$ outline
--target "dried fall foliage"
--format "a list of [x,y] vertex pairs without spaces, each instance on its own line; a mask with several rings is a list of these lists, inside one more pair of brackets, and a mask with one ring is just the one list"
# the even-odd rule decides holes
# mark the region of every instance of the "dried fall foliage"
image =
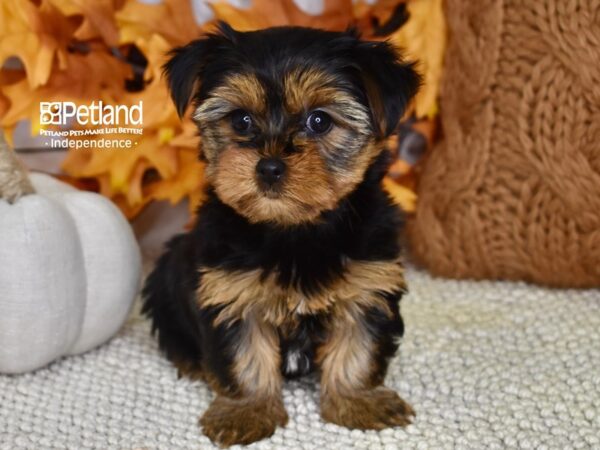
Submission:
[[[388,34],[391,41],[404,48],[408,58],[420,61],[418,68],[424,76],[425,84],[414,104],[413,114],[428,121],[436,114],[436,100],[445,41],[445,29],[441,0],[379,0],[374,5],[348,0],[324,0],[322,13],[315,15],[307,14],[291,0],[254,0],[248,9],[236,8],[220,0],[210,4],[214,20],[201,26],[196,21],[191,0],[166,0],[158,4],[141,3],[135,0],[99,0],[92,2],[81,0],[4,0],[0,5],[0,66],[11,58],[18,58],[20,64],[0,70],[0,123],[9,138],[19,120],[30,119],[34,135],[40,132],[39,103],[43,101],[73,101],[82,105],[101,100],[106,104],[132,105],[142,100],[144,105],[143,135],[139,137],[134,150],[70,150],[62,166],[66,173],[76,179],[94,180],[93,185],[103,194],[113,199],[129,217],[133,217],[151,200],[167,200],[174,203],[188,197],[192,208],[202,199],[202,164],[197,157],[198,140],[193,124],[188,120],[180,121],[170,99],[160,71],[168,50],[196,38],[216,20],[226,20],[236,29],[245,30],[289,24],[339,30],[354,26],[367,38],[382,39]],[[414,203],[414,195],[410,189],[389,179],[385,182],[392,195],[410,211]],[[411,165],[397,163],[394,174],[397,180],[405,180]]]

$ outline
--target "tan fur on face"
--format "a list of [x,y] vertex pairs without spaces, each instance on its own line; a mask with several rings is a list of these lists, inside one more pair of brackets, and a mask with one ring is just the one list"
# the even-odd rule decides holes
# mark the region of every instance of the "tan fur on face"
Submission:
[[218,120],[231,111],[238,108],[246,110],[254,114],[263,114],[266,108],[265,99],[265,92],[263,87],[255,75],[249,73],[247,74],[235,74],[228,76],[223,84],[214,89],[209,98],[204,101],[196,110],[194,115],[194,119],[199,122],[213,122]]
[[[330,132],[318,138],[319,152],[324,159],[328,168],[332,172],[333,188],[338,200],[351,192],[362,179],[366,168],[381,151],[383,147],[382,143],[373,138],[369,120],[369,111],[350,94],[337,86],[335,78],[331,75],[316,69],[298,70],[293,71],[286,76],[284,82],[286,107],[289,112],[296,114],[318,109],[327,113],[334,119],[335,125]],[[301,132],[297,138],[301,147],[303,139],[310,140]]]
[[222,151],[217,162],[207,169],[207,177],[212,183],[219,198],[253,223],[267,221],[285,225],[314,220],[321,213],[322,209],[331,209],[336,205],[337,197],[329,180],[331,174],[324,169],[322,160],[315,152],[307,151],[286,157],[285,161],[288,166],[283,190],[276,198],[271,197],[259,190],[256,179],[256,167],[261,156],[255,151],[243,148],[232,148]]
[[261,270],[233,272],[217,269],[202,269],[201,283],[197,293],[198,304],[203,307],[222,306],[223,308],[215,320],[215,325],[241,319],[245,320],[251,314],[257,314],[267,323],[277,326],[281,326],[297,314],[316,314],[331,311],[340,307],[342,312],[345,305],[355,305],[362,308],[377,307],[389,313],[387,304],[378,292],[393,292],[404,289],[403,269],[398,261],[348,261],[343,279],[340,278],[330,286],[309,297],[292,287],[283,287],[278,284],[276,272],[263,279]]
[[[227,77],[223,85],[217,87],[197,109],[194,117],[198,124],[202,137],[202,151],[207,160],[207,179],[214,187],[219,198],[253,223],[272,222],[283,226],[317,221],[323,211],[332,209],[361,182],[368,166],[383,149],[383,143],[372,136],[369,111],[348,92],[340,87],[340,79],[315,68],[304,68],[290,71],[282,77],[282,110],[272,112],[268,110],[265,88],[254,74],[234,74]],[[283,159],[287,167],[282,184],[275,194],[265,194],[256,181],[256,165],[261,157],[274,157]],[[304,127],[309,113],[319,108],[333,117],[334,125],[328,133],[318,136],[311,135]],[[231,126],[229,114],[236,109],[246,110],[252,116],[255,128],[253,132],[246,135],[236,133]],[[259,148],[252,140],[255,133],[263,138]],[[291,143],[295,150],[291,154],[285,150]],[[285,123],[287,128],[279,129],[277,123]]]
[[367,108],[358,102],[352,95],[336,86],[336,79],[331,75],[316,69],[297,69],[287,74],[284,80],[284,92],[286,109],[292,114],[296,114],[322,108],[331,114],[339,125],[354,129],[358,134],[366,136],[370,135],[369,124],[369,114]]
[[196,110],[193,117],[199,125],[202,138],[202,152],[210,164],[215,162],[220,151],[229,144],[232,131],[229,125],[225,119],[227,115],[237,109],[243,109],[256,116],[264,114],[266,109],[265,94],[263,87],[254,74],[234,74],[227,77],[223,85],[217,87],[211,94]]

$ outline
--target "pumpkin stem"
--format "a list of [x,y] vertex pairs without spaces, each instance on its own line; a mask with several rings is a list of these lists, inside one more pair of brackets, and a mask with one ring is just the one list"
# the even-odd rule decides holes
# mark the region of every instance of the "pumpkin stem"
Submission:
[[0,131],[0,199],[4,199],[11,203],[13,203],[23,196],[34,193],[35,191],[30,181],[27,170],[15,154],[9,147],[4,138],[4,134]]

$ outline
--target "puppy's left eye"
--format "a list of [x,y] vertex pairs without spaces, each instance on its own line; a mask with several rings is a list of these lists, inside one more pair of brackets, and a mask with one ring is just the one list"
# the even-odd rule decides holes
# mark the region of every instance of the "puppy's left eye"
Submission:
[[252,126],[252,119],[249,113],[243,110],[239,109],[231,112],[231,124],[235,131],[239,133],[244,133],[249,131]]
[[320,110],[311,112],[306,121],[306,127],[313,133],[319,135],[326,133],[330,130],[333,122],[331,116],[325,112]]

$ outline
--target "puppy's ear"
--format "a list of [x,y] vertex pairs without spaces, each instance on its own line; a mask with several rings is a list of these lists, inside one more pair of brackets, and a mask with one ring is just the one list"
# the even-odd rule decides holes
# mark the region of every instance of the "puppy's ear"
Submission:
[[390,44],[386,42],[367,42],[363,41],[358,44],[355,55],[372,113],[375,130],[380,137],[387,137],[394,131],[410,100],[418,90],[421,79],[414,69],[414,64],[402,62],[397,50]]
[[176,48],[169,53],[170,58],[163,67],[164,74],[166,75],[172,99],[181,118],[192,98],[196,93],[202,80],[205,70],[223,51],[231,47],[236,37],[237,32],[224,22],[220,22],[216,33],[207,34],[206,37],[193,41],[185,46]]

